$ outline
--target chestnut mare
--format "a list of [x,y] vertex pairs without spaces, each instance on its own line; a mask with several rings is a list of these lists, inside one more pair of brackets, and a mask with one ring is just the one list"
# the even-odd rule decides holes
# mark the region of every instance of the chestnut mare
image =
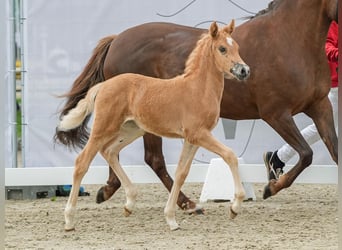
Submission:
[[[293,115],[303,112],[312,118],[333,159],[337,164],[337,137],[334,126],[330,101],[327,96],[330,88],[330,75],[324,50],[326,36],[331,20],[337,21],[337,0],[275,0],[269,4],[268,8],[259,12],[255,17],[236,28],[232,36],[240,44],[240,54],[253,71],[250,78],[242,83],[232,80],[226,80],[221,106],[220,117],[239,120],[248,119],[263,119],[290,145],[299,153],[299,160],[293,168],[276,181],[272,181],[265,187],[264,198],[274,195],[282,189],[290,186],[301,172],[311,164],[313,152],[302,136],[293,119]],[[71,89],[65,96],[68,100],[61,112],[61,117],[74,107],[92,85],[121,73],[132,72],[162,78],[171,78],[183,72],[186,59],[200,37],[206,30],[167,23],[148,23],[127,30],[118,35],[104,38],[95,49],[93,55],[82,73],[75,81]],[[144,134],[145,162],[151,166],[166,187],[170,192],[173,182],[167,172],[162,151],[162,138],[149,134]],[[55,139],[68,146],[82,147],[89,137],[85,125],[80,129],[65,133],[56,131]],[[120,186],[120,182],[109,167],[110,175],[108,185],[101,188],[97,196],[97,202],[102,202],[110,198]],[[181,192],[177,204],[184,210],[196,208],[196,204]]]
[[77,199],[81,181],[95,155],[100,152],[110,165],[124,187],[126,195],[125,214],[129,216],[135,204],[137,191],[123,170],[118,159],[120,150],[147,132],[157,135],[175,138],[184,138],[184,143],[180,159],[176,170],[174,183],[164,210],[166,220],[172,231],[179,228],[175,218],[176,204],[179,192],[187,176],[195,153],[200,146],[220,155],[230,167],[234,181],[235,197],[230,209],[230,217],[234,218],[239,211],[245,194],[238,171],[238,160],[233,151],[214,138],[210,132],[218,122],[220,111],[220,104],[224,87],[224,78],[243,80],[249,76],[249,67],[243,62],[238,53],[238,44],[230,37],[234,27],[234,21],[220,30],[215,22],[210,27],[209,33],[204,35],[198,42],[186,63],[184,74],[171,79],[162,79],[129,73],[119,75],[96,85],[89,90],[85,98],[79,101],[76,107],[63,116],[57,129],[59,131],[68,131],[79,127],[94,110],[95,116],[89,139],[84,148],[76,159],[72,188],[65,210],[65,227],[67,231],[74,229],[75,223],[74,219]]

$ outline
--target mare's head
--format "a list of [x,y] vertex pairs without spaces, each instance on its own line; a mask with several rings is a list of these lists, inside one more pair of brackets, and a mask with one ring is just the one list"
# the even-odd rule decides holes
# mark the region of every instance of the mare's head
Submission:
[[239,80],[244,80],[248,78],[250,73],[249,67],[241,58],[239,54],[239,47],[238,45],[231,36],[231,35],[235,27],[235,23],[233,19],[230,24],[220,29],[218,27],[215,21],[210,25],[209,33],[212,39],[212,52],[214,55],[216,65],[219,70],[224,73],[225,78],[230,79],[235,78]]

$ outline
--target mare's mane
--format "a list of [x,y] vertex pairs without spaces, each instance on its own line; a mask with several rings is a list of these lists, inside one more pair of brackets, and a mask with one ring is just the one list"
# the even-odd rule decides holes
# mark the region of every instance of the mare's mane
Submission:
[[250,16],[249,19],[252,19],[259,16],[266,14],[271,11],[276,7],[274,6],[277,6],[281,0],[274,0],[270,2],[269,3],[266,9],[261,10],[253,16]]

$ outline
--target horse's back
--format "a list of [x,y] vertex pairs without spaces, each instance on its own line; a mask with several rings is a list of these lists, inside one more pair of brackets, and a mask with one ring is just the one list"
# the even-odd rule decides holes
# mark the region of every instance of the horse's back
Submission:
[[170,23],[146,23],[129,29],[119,34],[112,43],[108,51],[104,66],[104,74],[106,78],[123,73],[136,73],[161,78],[170,78],[183,73],[186,59],[192,51],[200,37],[206,31],[201,29]]

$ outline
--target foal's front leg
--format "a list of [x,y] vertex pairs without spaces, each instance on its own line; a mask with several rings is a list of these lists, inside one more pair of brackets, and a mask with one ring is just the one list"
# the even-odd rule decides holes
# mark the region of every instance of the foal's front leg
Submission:
[[170,194],[164,210],[165,217],[168,224],[171,230],[176,230],[180,228],[175,218],[175,214],[177,205],[177,200],[182,186],[189,172],[190,167],[195,154],[198,148],[198,146],[193,145],[184,140],[184,143],[180,159],[178,165],[176,169],[175,178]]
[[[152,134],[146,133],[143,137],[144,141],[145,157],[145,161],[152,169],[157,175],[169,192],[171,191],[173,183],[173,179],[172,178],[167,171],[162,149],[162,138]],[[204,211],[203,208],[190,199],[180,190],[177,201],[177,205],[183,210],[190,214],[194,213],[195,214],[203,214]]]
[[230,218],[235,218],[240,211],[243,200],[245,196],[245,191],[243,187],[238,169],[238,159],[233,151],[213,137],[209,131],[204,131],[202,134],[198,133],[199,138],[198,139],[198,145],[203,147],[212,152],[217,154],[222,157],[222,158],[227,164],[230,168],[234,182],[234,190],[235,198],[230,208]]

